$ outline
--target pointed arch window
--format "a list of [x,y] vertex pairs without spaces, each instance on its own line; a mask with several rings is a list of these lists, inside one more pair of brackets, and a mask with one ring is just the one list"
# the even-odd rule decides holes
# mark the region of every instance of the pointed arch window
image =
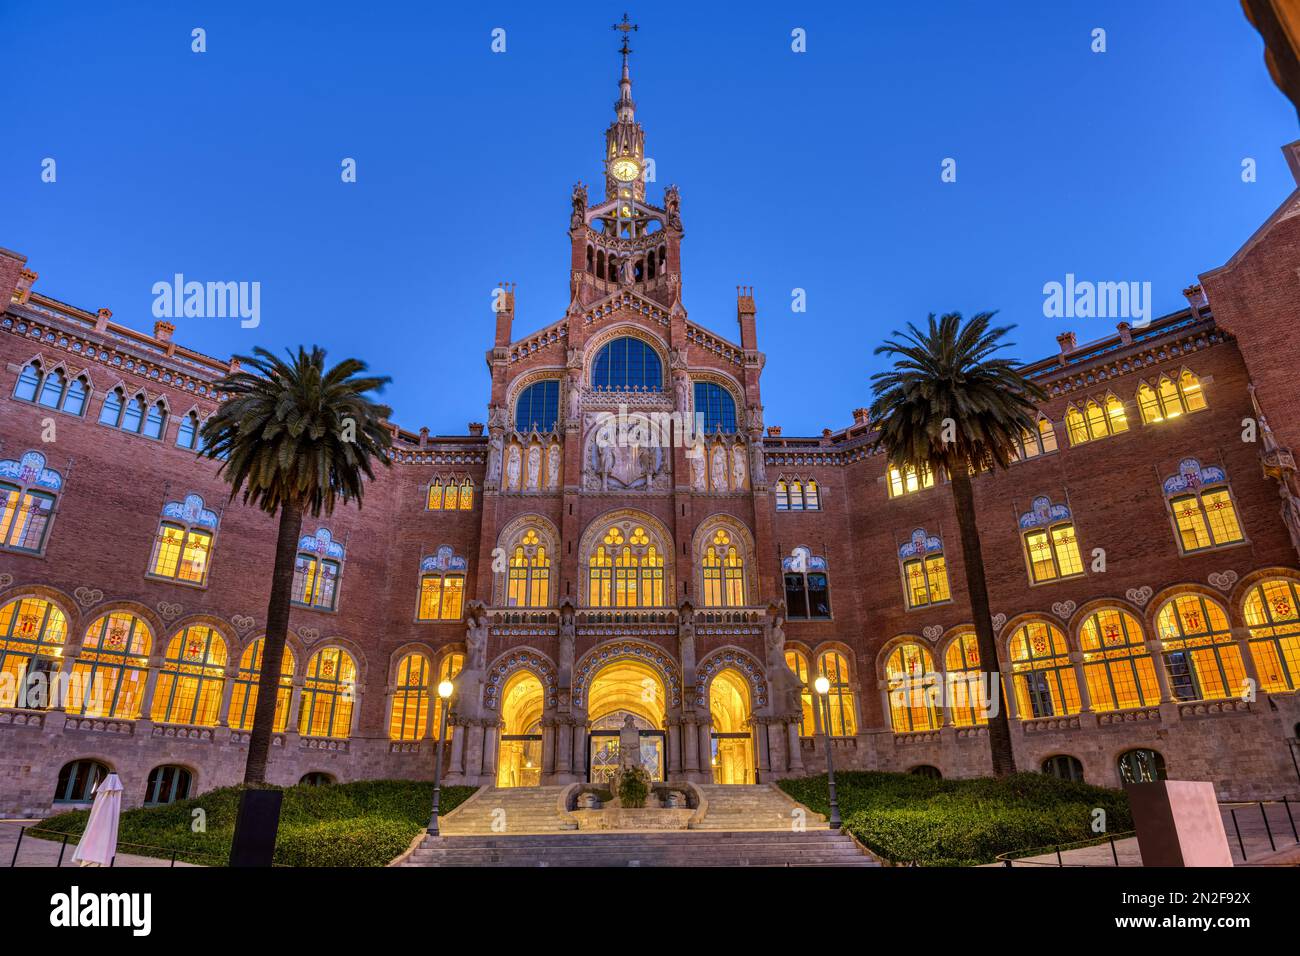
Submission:
[[0,549],[25,553],[40,554],[45,546],[58,495],[62,490],[63,478],[60,473],[47,467],[45,456],[38,452],[28,451],[19,460],[0,460]]
[[1185,554],[1240,543],[1245,539],[1225,472],[1216,466],[1202,467],[1197,459],[1189,458],[1180,462],[1179,473],[1164,480],[1163,488],[1174,524],[1180,551]]
[[792,555],[783,559],[782,564],[787,613],[791,619],[829,619],[831,615],[828,580],[828,566],[825,557],[811,554],[810,548],[799,546],[793,550]]
[[67,377],[61,370],[56,369],[45,377],[37,399],[38,404],[50,408],[56,409],[61,406],[67,392]]
[[905,597],[909,609],[917,608],[950,601],[951,597],[947,568],[942,541],[938,536],[930,535],[922,528],[914,530],[909,541],[899,547],[899,559]]
[[206,580],[218,518],[215,512],[206,508],[202,497],[191,494],[180,502],[169,502],[163,509],[149,570],[151,576],[202,586]]
[[391,740],[408,741],[420,740],[424,735],[431,703],[431,680],[432,668],[428,659],[423,653],[413,652],[407,654],[399,661],[396,682],[394,686],[389,727],[389,736]]
[[827,677],[830,687],[826,697],[829,725],[827,729],[831,736],[844,737],[856,735],[856,715],[849,663],[846,657],[837,650],[827,650],[818,657],[818,670],[821,676]]
[[592,384],[597,390],[663,391],[662,362],[654,348],[640,339],[623,335],[600,348],[593,365]]
[[521,434],[528,434],[535,431],[542,434],[548,434],[556,430],[558,421],[559,401],[559,379],[548,379],[533,383],[524,389],[515,402],[515,430]]
[[223,696],[227,650],[225,642],[213,628],[202,625],[193,625],[174,635],[167,647],[155,690],[151,717],[155,722],[207,726],[214,726],[217,722]]
[[1089,398],[1084,404],[1081,409],[1073,404],[1067,406],[1066,417],[1067,431],[1072,445],[1077,445],[1096,440],[1127,431],[1128,426],[1123,402],[1113,394],[1109,393],[1099,401]]
[[102,424],[115,428],[121,427],[123,410],[125,405],[125,398],[122,388],[115,388],[106,393],[98,421]]
[[459,620],[463,612],[467,566],[466,558],[456,554],[450,546],[442,545],[434,555],[424,557],[421,562],[420,593],[416,619],[423,621]]
[[58,672],[67,633],[67,621],[62,611],[50,602],[37,598],[22,598],[9,602],[0,608],[0,678],[0,706],[42,709],[51,705],[52,697],[47,693],[36,699],[28,700],[29,676],[42,672],[50,682]]
[[176,443],[178,447],[189,449],[198,449],[199,443],[200,424],[198,417],[193,411],[182,417],[178,429]]
[[346,551],[342,544],[334,540],[328,528],[319,528],[314,535],[303,536],[299,542],[291,593],[291,603],[297,606],[329,611],[335,611]]
[[356,693],[356,666],[351,656],[340,647],[328,647],[316,652],[309,661],[302,693],[299,718],[299,731],[302,736],[310,737],[349,738]]
[[813,511],[820,510],[820,489],[815,479],[809,478],[780,476],[775,489],[776,511]]
[[1272,693],[1300,690],[1300,590],[1291,579],[1276,578],[1262,582],[1251,589],[1244,604],[1244,614],[1250,635],[1250,648],[1263,689]]
[[1070,659],[1065,636],[1060,629],[1045,621],[1030,621],[1018,628],[1009,641],[1013,686],[1016,696],[1017,712],[1024,719],[1077,714],[1080,710],[1080,695],[1073,665]]
[[1183,369],[1174,379],[1162,374],[1153,385],[1145,382],[1139,387],[1137,397],[1143,424],[1158,423],[1206,408],[1207,404],[1202,386],[1197,376],[1188,369]]
[[148,628],[138,617],[126,612],[115,612],[98,618],[88,629],[74,666],[67,708],[68,713],[94,717],[132,719],[139,717],[148,675],[151,640]]
[[726,388],[714,382],[696,381],[694,385],[694,406],[697,424],[701,425],[704,434],[724,433],[733,435],[737,430],[737,420],[735,400]]
[[1233,637],[1226,612],[1218,603],[1199,594],[1185,594],[1172,599],[1162,607],[1157,617],[1157,628],[1172,695],[1178,701],[1225,699],[1244,693],[1246,675],[1239,647]]
[[148,438],[161,440],[166,428],[167,411],[163,402],[159,401],[149,406],[141,433]]
[[665,604],[664,563],[662,554],[643,526],[631,526],[626,532],[617,526],[611,526],[597,546],[589,562],[588,602],[591,607],[659,607]]
[[954,726],[961,727],[981,726],[987,724],[990,707],[988,702],[994,690],[988,683],[989,679],[981,669],[977,637],[973,631],[964,631],[953,638],[947,648],[944,658],[945,681],[950,718]]
[[34,360],[22,368],[15,386],[14,397],[23,401],[34,402],[41,389],[43,374],[41,364]]
[[1146,648],[1145,639],[1140,622],[1130,613],[1120,608],[1101,608],[1084,622],[1079,635],[1083,659],[1083,667],[1093,709],[1100,712],[1157,705],[1161,699],[1154,663]]
[[786,666],[798,677],[800,687],[799,736],[808,738],[814,734],[817,724],[814,716],[813,695],[808,657],[801,650],[787,646],[784,654]]
[[889,494],[891,498],[914,493],[934,486],[934,474],[928,467],[924,466],[918,470],[910,466],[903,468],[890,465],[887,470]]
[[1023,430],[1021,437],[1014,447],[1011,456],[1013,461],[1023,461],[1056,452],[1058,448],[1055,430],[1051,421],[1044,416],[1039,416],[1035,430]]
[[746,606],[746,590],[744,572],[744,561],[738,549],[733,543],[729,532],[720,528],[715,531],[704,552],[702,563],[704,594],[704,607]]
[[911,642],[897,645],[886,662],[886,671],[892,726],[896,734],[939,729],[940,723],[937,700],[939,690],[938,677],[930,651],[919,644]]
[[71,415],[80,416],[84,411],[89,392],[89,380],[84,374],[73,378],[60,367],[46,374],[39,360],[33,360],[22,368],[15,386],[14,397],[19,400],[38,404],[44,407],[62,411]]
[[428,490],[426,505],[427,510],[436,510],[451,511],[462,510],[467,511],[472,509],[474,496],[474,484],[472,479],[467,476],[459,479],[454,476],[436,476],[431,480]]
[[1070,510],[1066,505],[1052,504],[1049,498],[1041,496],[1034,499],[1032,510],[1020,516],[1019,522],[1030,583],[1036,584],[1084,574],[1077,537]]
[[140,433],[145,417],[145,401],[143,397],[138,395],[126,401],[122,414],[119,429],[127,432]]
[[783,477],[777,481],[775,488],[775,503],[777,511],[789,511],[789,491],[788,486]]
[[[230,728],[242,731],[251,731],[256,709],[265,644],[264,638],[258,638],[245,649],[240,659],[238,671],[233,684],[228,721]],[[282,734],[287,728],[296,662],[292,649],[286,645],[282,652],[280,671],[273,725],[273,732]]]

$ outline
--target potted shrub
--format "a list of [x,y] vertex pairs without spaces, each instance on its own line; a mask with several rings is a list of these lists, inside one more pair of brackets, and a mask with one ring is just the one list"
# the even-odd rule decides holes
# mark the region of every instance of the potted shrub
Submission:
[[641,767],[627,767],[620,771],[618,782],[618,795],[621,807],[628,808],[643,808],[651,789],[651,783],[649,773]]

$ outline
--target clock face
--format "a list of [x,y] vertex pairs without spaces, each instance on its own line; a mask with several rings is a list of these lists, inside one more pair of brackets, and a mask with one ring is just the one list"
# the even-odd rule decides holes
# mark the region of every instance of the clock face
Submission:
[[639,166],[635,160],[627,159],[620,159],[613,162],[610,166],[610,173],[617,180],[621,182],[630,182],[635,179],[639,171]]

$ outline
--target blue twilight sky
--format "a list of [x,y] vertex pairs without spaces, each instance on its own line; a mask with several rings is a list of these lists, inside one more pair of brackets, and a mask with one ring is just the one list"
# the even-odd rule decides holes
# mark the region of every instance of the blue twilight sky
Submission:
[[[634,95],[658,173],[651,201],[672,181],[682,188],[684,301],[693,320],[735,339],[735,284],[756,286],[766,420],[799,435],[848,424],[852,407],[868,403],[872,348],[891,330],[934,311],[1000,309],[1025,360],[1055,352],[1055,334],[1070,325],[1084,342],[1113,330],[1114,319],[1044,319],[1043,284],[1074,272],[1080,279],[1150,281],[1156,316],[1184,305],[1180,292],[1198,273],[1223,263],[1293,188],[1278,147],[1298,136],[1295,111],[1266,76],[1262,43],[1234,0],[1079,2],[786,3],[659,3],[632,9]],[[517,336],[560,319],[567,301],[569,191],[580,177],[599,191],[602,138],[617,92],[617,37],[609,28],[624,10],[612,4],[272,3],[68,3],[0,4],[0,47],[8,108],[0,160],[0,245],[27,254],[42,292],[148,331],[155,283],[181,271],[188,279],[261,282],[261,326],[243,330],[236,319],[180,319],[177,338],[214,356],[316,341],[338,358],[353,353],[395,380],[387,395],[402,426],[455,434],[485,415],[491,290],[501,278],[517,282]],[[342,158],[357,159],[358,183],[340,182]],[[191,53],[191,28],[207,29],[207,53]],[[791,29],[807,30],[807,53],[791,52]],[[43,158],[57,160],[57,182],[40,181]],[[1093,28],[1106,29],[1106,53],[1090,52]],[[506,29],[506,53],[491,52],[491,30]],[[941,183],[941,162],[957,160],[957,182]],[[1241,162],[1256,159],[1258,182],[1242,183]],[[807,312],[791,311],[792,289],[806,289]]]

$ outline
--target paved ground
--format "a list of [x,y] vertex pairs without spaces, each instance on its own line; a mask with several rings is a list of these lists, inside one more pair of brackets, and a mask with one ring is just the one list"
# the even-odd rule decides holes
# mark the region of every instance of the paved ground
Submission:
[[[53,867],[59,864],[60,842],[26,836],[20,846],[16,865],[20,867]],[[0,820],[0,866],[8,867],[13,864],[14,850],[17,843],[20,828],[40,823],[36,820]],[[170,860],[119,853],[114,862],[114,867],[149,867],[170,866]],[[69,839],[62,863],[66,868],[79,866],[71,860],[77,842]],[[178,861],[175,865],[180,868],[192,865]]]
[[[1222,811],[1225,829],[1234,865],[1261,866],[1300,866],[1300,851],[1286,808],[1280,804],[1266,805],[1268,825],[1272,832],[1272,845],[1259,804],[1243,803],[1222,806]],[[1067,866],[1114,866],[1117,854],[1120,866],[1142,866],[1136,838],[1115,840],[1114,852],[1109,842],[1100,845],[1062,851],[1061,860]],[[1015,860],[1015,865],[1058,865],[1056,853],[1049,853]],[[1291,816],[1300,828],[1300,804],[1291,804]]]

